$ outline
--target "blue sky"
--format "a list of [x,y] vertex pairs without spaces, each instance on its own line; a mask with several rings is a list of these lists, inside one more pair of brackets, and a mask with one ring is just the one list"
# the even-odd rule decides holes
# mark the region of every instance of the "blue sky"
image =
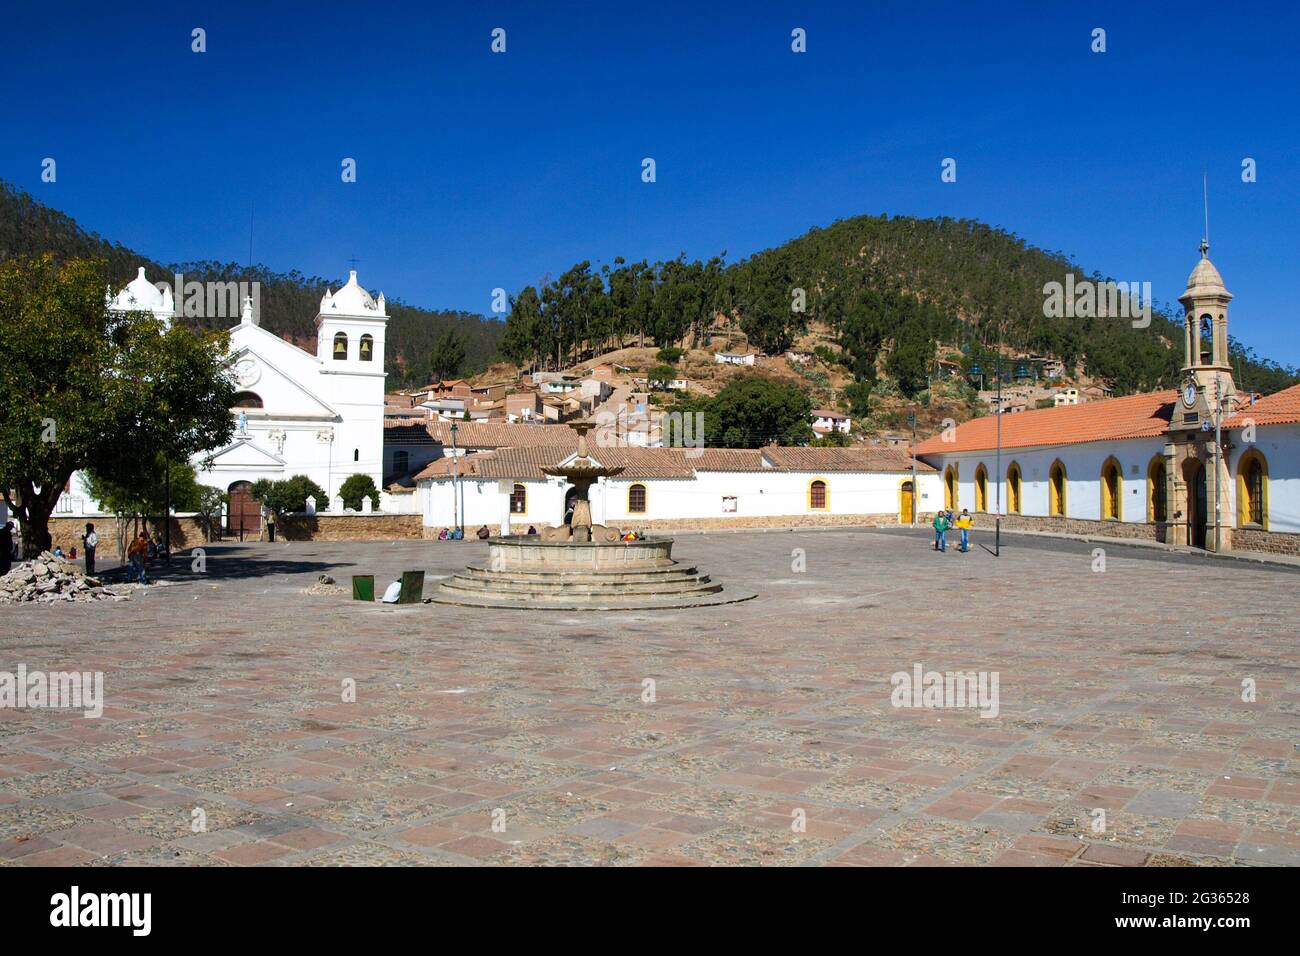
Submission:
[[[1211,254],[1233,293],[1232,333],[1268,358],[1300,365],[1300,336],[1293,334],[1300,211],[1300,66],[1293,48],[1300,16],[1292,4],[1039,3],[694,3],[256,4],[16,5],[6,13],[7,44],[0,70],[6,97],[0,175],[103,235],[162,261],[248,258],[250,209],[255,209],[253,257],[274,269],[340,277],[355,255],[364,284],[414,304],[488,312],[493,287],[514,291],[583,259],[705,257],[725,249],[731,261],[840,218],[867,213],[968,217],[999,225],[1117,279],[1152,282],[1155,298],[1169,303],[1182,291],[1202,233],[1201,174],[1210,175]],[[44,157],[58,160],[57,183],[39,181]],[[191,53],[192,28],[206,28],[208,52]],[[488,49],[495,26],[508,31],[505,55]],[[939,181],[944,157],[957,159],[957,183]],[[342,158],[357,159],[357,183],[341,182]],[[808,53],[792,54],[790,32],[806,29]],[[1258,161],[1258,182],[1240,181],[1244,157]],[[1094,27],[1106,29],[1107,53],[1089,50]],[[642,158],[657,162],[657,183],[640,181]]]

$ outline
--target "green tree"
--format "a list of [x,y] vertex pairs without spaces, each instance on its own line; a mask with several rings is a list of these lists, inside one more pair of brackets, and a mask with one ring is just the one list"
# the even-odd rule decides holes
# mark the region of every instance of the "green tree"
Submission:
[[464,363],[466,354],[464,336],[453,329],[448,329],[436,341],[430,356],[430,366],[433,377],[439,380],[444,380],[458,373]]
[[318,512],[327,510],[328,502],[326,492],[306,475],[294,475],[287,479],[276,481],[261,479],[253,484],[251,494],[265,506],[279,516],[306,511],[306,498],[315,497]]
[[781,382],[758,375],[746,375],[734,379],[711,399],[689,398],[675,404],[671,411],[685,413],[703,412],[703,428],[706,444],[711,447],[756,448],[771,444],[795,445],[806,443],[812,436],[810,421],[811,400],[798,386]]
[[652,390],[667,390],[669,382],[675,380],[678,376],[674,366],[662,364],[651,367],[647,372],[647,386]]
[[870,397],[872,388],[871,383],[864,381],[855,381],[843,389],[843,395],[850,405],[851,414],[858,418],[866,418],[870,413]]
[[905,395],[913,396],[927,387],[930,364],[933,357],[933,341],[925,325],[921,322],[913,321],[904,326],[898,337],[886,363],[887,370]]
[[345,479],[340,488],[339,494],[343,501],[344,507],[356,511],[362,510],[362,499],[369,497],[375,510],[379,508],[379,491],[370,475],[354,474]]
[[201,451],[226,445],[235,427],[229,411],[235,389],[224,368],[228,339],[224,333],[204,333],[177,326],[167,329],[149,313],[109,313],[104,294],[109,282],[102,263],[75,259],[60,265],[50,255],[0,262],[0,491],[22,526],[24,555],[33,556],[50,547],[49,517],[73,472],[90,468],[123,488],[141,488],[158,479],[157,455],[181,462]]

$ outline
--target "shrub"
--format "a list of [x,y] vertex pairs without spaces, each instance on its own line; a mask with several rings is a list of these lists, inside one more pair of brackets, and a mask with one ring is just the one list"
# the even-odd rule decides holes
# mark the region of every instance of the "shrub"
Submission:
[[306,497],[315,497],[318,512],[328,509],[328,500],[326,492],[306,475],[296,475],[281,481],[273,481],[266,479],[261,479],[252,485],[251,494],[264,505],[278,515],[306,511]]
[[364,498],[369,497],[375,510],[379,508],[379,492],[370,476],[359,474],[353,474],[345,480],[339,490],[339,494],[343,501],[344,507],[356,511],[362,510],[362,502]]
[[669,365],[675,365],[681,358],[684,353],[683,349],[673,346],[669,346],[660,349],[656,354],[656,361]]

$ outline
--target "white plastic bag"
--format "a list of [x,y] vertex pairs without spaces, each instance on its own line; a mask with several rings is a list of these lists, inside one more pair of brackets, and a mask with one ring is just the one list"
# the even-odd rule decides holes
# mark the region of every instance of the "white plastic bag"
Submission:
[[383,603],[398,603],[401,591],[401,581],[395,581],[388,586],[383,595],[382,600]]

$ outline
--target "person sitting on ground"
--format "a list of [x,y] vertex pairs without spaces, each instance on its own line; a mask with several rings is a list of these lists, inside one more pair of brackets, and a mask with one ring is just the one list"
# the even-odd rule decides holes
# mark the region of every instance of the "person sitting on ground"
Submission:
[[444,541],[448,540],[449,536],[448,531],[445,527],[439,531],[438,540],[440,541]]
[[490,532],[486,525],[482,525],[475,534],[480,540],[484,540],[490,537]]
[[527,532],[527,535],[534,536],[538,535],[538,532],[535,526],[530,525]]
[[963,508],[961,513],[956,520],[956,526],[960,533],[960,541],[959,550],[963,553],[969,552],[969,535],[970,531],[973,527],[973,519],[968,510]]
[[53,550],[52,554],[56,557],[61,559],[65,557],[64,553],[61,547],[56,545]]

